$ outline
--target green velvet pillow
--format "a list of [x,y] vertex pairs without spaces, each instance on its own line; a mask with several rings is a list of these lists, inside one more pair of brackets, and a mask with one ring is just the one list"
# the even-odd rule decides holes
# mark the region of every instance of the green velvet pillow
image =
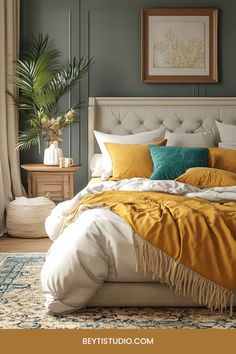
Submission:
[[156,180],[173,180],[178,177],[182,174],[188,169],[194,167],[208,167],[208,148],[192,148],[184,147],[166,146],[168,147],[151,145],[149,147],[154,168],[153,172],[149,179]]

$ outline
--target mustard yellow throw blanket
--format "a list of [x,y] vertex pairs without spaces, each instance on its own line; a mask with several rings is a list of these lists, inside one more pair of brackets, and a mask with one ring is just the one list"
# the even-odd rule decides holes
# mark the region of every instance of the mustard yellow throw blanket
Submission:
[[230,304],[232,313],[233,293],[236,289],[236,202],[230,202],[223,204],[215,203],[200,199],[154,192],[108,191],[87,196],[73,209],[66,222],[67,224],[73,221],[81,210],[92,207],[108,207],[127,221],[135,232],[134,239],[138,268],[147,273],[152,273],[153,277],[169,285],[182,295],[191,296],[194,300],[211,308],[223,309]]

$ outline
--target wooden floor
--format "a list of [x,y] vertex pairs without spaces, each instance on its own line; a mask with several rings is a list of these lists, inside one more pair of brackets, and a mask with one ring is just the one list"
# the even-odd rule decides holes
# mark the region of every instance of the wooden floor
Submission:
[[10,237],[7,235],[3,235],[5,236],[0,237],[0,253],[28,253],[32,252],[36,253],[47,252],[52,242],[49,238],[37,239],[32,239],[16,238]]

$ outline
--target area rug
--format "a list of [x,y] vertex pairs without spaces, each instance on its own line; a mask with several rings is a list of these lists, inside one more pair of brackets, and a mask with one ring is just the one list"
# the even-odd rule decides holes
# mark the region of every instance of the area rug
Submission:
[[204,308],[137,308],[86,308],[75,313],[62,316],[50,316],[45,314],[44,307],[44,299],[40,285],[40,273],[45,257],[43,254],[0,254],[0,328],[11,329],[58,329],[106,329],[110,328],[125,329],[137,329],[158,328],[165,329],[169,328],[174,329],[186,328],[191,329],[208,329],[213,328],[221,329],[236,328],[236,316],[229,317],[229,313],[220,313],[216,311],[213,312]]

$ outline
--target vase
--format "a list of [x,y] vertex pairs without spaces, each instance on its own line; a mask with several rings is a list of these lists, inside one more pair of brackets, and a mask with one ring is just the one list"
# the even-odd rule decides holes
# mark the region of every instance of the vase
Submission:
[[59,165],[60,158],[63,157],[63,153],[62,149],[58,147],[58,141],[53,141],[55,142],[51,143],[49,147],[45,149],[44,154],[44,165]]

